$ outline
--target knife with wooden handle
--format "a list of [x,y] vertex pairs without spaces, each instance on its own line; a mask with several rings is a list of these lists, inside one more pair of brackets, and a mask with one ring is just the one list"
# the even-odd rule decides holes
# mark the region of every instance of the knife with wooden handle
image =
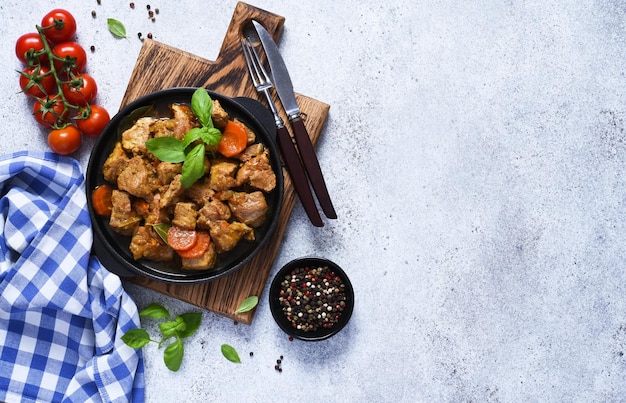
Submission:
[[283,106],[292,126],[295,141],[307,174],[320,205],[326,217],[333,219],[338,218],[329,195],[328,190],[311,139],[301,118],[301,113],[294,94],[293,87],[288,71],[275,43],[271,36],[261,24],[253,20],[253,24],[265,51],[270,67],[273,83]]

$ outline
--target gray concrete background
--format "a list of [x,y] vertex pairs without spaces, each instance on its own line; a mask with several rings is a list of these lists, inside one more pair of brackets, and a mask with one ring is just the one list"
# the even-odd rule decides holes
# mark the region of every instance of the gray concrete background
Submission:
[[[305,0],[294,2],[259,0],[250,4],[287,17],[280,45],[297,91],[332,105],[329,118],[318,145],[318,154],[340,218],[319,229],[311,226],[298,202],[271,273],[293,258],[313,254],[328,257],[347,269],[356,291],[357,305],[349,326],[333,339],[318,343],[290,342],[273,321],[264,294],[252,325],[234,325],[232,321],[206,311],[199,333],[188,341],[181,371],[169,373],[156,346],[146,348],[147,401],[249,401],[372,401],[376,402],[487,401],[622,401],[626,400],[626,301],[625,240],[626,84],[624,57],[626,42],[626,3],[618,1],[353,1]],[[78,41],[86,47],[96,45],[96,53],[88,52],[88,70],[99,83],[99,102],[113,112],[118,109],[141,45],[135,34],[152,32],[155,39],[214,61],[235,6],[235,1],[136,2],[132,11],[127,1],[48,1],[41,3],[2,0],[0,7],[0,44],[2,153],[26,149],[46,150],[45,133],[29,117],[29,103],[18,91],[14,42],[20,34],[33,31],[43,15],[55,6],[69,9],[78,19]],[[140,308],[156,300],[179,314],[196,308],[128,284]],[[127,27],[129,39],[115,40],[106,29],[106,17],[121,19]],[[228,363],[219,352],[222,342],[237,348],[243,364]],[[144,8],[148,4],[161,10],[155,22],[150,22]],[[91,141],[76,156],[86,167]],[[275,360],[283,354],[282,374],[274,369]]]

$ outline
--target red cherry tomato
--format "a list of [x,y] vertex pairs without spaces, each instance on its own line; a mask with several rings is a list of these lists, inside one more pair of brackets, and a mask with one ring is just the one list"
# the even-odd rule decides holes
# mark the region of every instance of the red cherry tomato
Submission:
[[56,88],[56,81],[53,75],[49,74],[50,70],[47,66],[34,66],[32,67],[26,67],[20,75],[19,81],[21,89],[27,96],[41,98],[54,93]]
[[65,83],[62,88],[63,93],[67,101],[72,104],[78,106],[83,106],[93,101],[97,94],[97,85],[95,79],[86,73],[78,75],[69,83]]
[[17,58],[23,63],[28,65],[43,64],[48,64],[48,56],[44,53],[38,57],[34,56],[35,53],[44,50],[44,45],[39,33],[34,33],[26,33],[19,37],[16,42],[15,51]]
[[46,98],[37,98],[33,106],[33,115],[36,121],[41,125],[45,127],[53,127],[61,125],[67,117],[69,112],[65,107],[64,103],[58,98],[52,98],[48,97]]
[[110,120],[110,116],[106,109],[98,105],[90,105],[89,109],[90,109],[89,115],[83,119],[76,119],[76,124],[81,132],[87,136],[94,137],[99,136]]
[[45,15],[41,21],[41,25],[44,34],[48,40],[55,43],[64,42],[70,40],[74,35],[76,31],[76,21],[72,14],[66,10],[62,9],[54,9]]
[[83,71],[87,62],[87,56],[83,47],[79,44],[75,42],[65,42],[55,45],[52,51],[54,55],[64,60],[54,60],[54,66],[58,72],[65,72],[70,71],[77,74]]
[[62,155],[67,155],[77,151],[82,142],[82,137],[76,126],[72,125],[69,125],[64,127],[50,131],[48,138],[48,143],[51,149],[56,153]]

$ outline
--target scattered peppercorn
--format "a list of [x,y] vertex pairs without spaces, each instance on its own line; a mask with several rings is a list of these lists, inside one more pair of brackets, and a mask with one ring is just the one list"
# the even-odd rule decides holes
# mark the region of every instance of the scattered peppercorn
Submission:
[[148,33],[147,36],[149,39],[152,39],[153,37],[152,33]]
[[146,6],[147,10],[150,10],[151,8],[151,7],[149,4]]
[[129,4],[131,9],[134,9],[135,7],[135,6],[134,2],[132,2]]
[[97,0],[97,4],[100,5],[101,5],[101,0]]
[[95,48],[96,49],[94,45],[92,45],[91,44],[90,49],[92,53],[95,52]]
[[250,357],[253,357],[254,353],[252,352],[249,353]]
[[139,31],[137,35],[140,40],[142,37],[142,33],[140,32]]
[[155,13],[158,14],[159,14],[159,8],[155,8]]
[[93,10],[91,12],[92,17],[95,18],[96,16],[96,12],[97,11]]
[[150,18],[154,17],[154,13],[151,9],[148,13],[149,17],[152,17]]

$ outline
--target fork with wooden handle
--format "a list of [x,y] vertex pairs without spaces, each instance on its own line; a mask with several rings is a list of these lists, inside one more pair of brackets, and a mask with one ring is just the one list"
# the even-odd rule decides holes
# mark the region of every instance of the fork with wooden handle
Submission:
[[293,183],[304,209],[312,224],[318,227],[322,227],[324,225],[318,212],[302,161],[289,133],[277,111],[276,107],[269,92],[273,85],[266,71],[261,62],[257,52],[249,38],[241,39],[241,44],[249,72],[254,86],[257,92],[264,93],[274,118],[277,131],[277,141]]

